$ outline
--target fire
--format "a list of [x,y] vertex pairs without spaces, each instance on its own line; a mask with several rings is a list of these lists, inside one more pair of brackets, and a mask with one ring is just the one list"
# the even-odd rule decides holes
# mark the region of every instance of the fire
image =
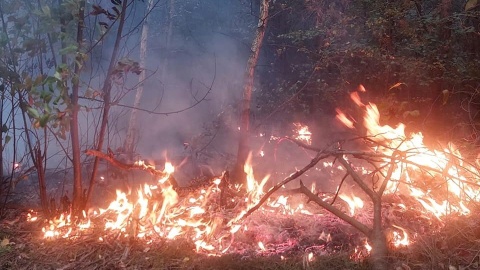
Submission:
[[349,205],[350,211],[349,211],[351,216],[354,216],[356,209],[360,209],[364,207],[364,202],[360,198],[353,195],[349,196],[345,194],[339,194],[339,197],[343,200]]
[[393,230],[392,243],[395,247],[404,246],[408,246],[410,243],[406,230],[398,226],[393,225],[393,227],[400,230],[400,232],[396,230],[394,232]]
[[294,123],[294,125],[296,128],[295,132],[297,133],[296,137],[294,137],[298,140],[304,141],[308,144],[311,144],[311,138],[312,134],[309,130],[308,126],[300,124],[301,123]]
[[[400,123],[395,127],[380,124],[380,113],[376,105],[371,103],[364,105],[357,91],[349,95],[356,105],[364,109],[365,113],[363,124],[366,129],[368,138],[377,143],[373,150],[383,158],[379,165],[383,176],[387,175],[388,168],[393,166],[390,180],[385,192],[389,193],[400,192],[414,197],[424,209],[425,211],[438,218],[453,212],[464,214],[471,213],[466,205],[471,201],[480,201],[480,191],[475,187],[478,183],[479,172],[475,167],[465,162],[460,153],[452,144],[441,150],[431,149],[424,144],[422,133],[413,133],[407,136],[405,132],[405,125]],[[337,109],[337,117],[347,128],[353,128],[353,122],[341,111]],[[445,192],[434,191],[441,183],[434,184],[438,179],[443,179]],[[359,92],[365,92],[364,88],[360,87]],[[446,193],[450,195],[442,198]]]
[[372,248],[368,242],[369,241],[365,241],[365,245],[364,245],[367,251],[367,252],[371,252]]
[[336,117],[340,122],[341,122],[347,127],[351,129],[354,129],[354,122],[347,117],[340,109],[336,109],[337,114]]
[[262,242],[258,242],[258,244],[259,248],[263,251],[266,251],[266,249],[263,243]]
[[[44,239],[78,237],[82,231],[91,230],[98,222],[104,231],[104,235],[98,237],[98,241],[108,241],[109,235],[139,238],[150,244],[156,238],[167,240],[182,238],[189,239],[195,246],[196,251],[212,255],[220,255],[229,251],[236,235],[254,230],[254,226],[244,223],[242,217],[258,203],[265,194],[269,175],[258,181],[254,174],[251,152],[244,166],[247,181],[242,185],[228,187],[245,196],[238,198],[226,198],[233,206],[227,210],[220,206],[225,186],[224,178],[215,178],[204,187],[192,191],[185,195],[173,186],[171,176],[175,171],[175,166],[166,161],[162,176],[153,184],[145,184],[131,191],[117,190],[115,199],[111,201],[105,209],[83,213],[80,218],[65,214],[49,221],[43,229]],[[441,150],[429,149],[423,142],[423,135],[419,133],[405,135],[405,127],[402,123],[395,127],[380,124],[380,112],[374,104],[362,102],[359,92],[354,92],[350,96],[356,105],[365,111],[363,122],[369,140],[376,143],[368,152],[376,156],[376,170],[361,167],[358,171],[375,179],[391,175],[385,192],[407,195],[430,217],[440,220],[449,213],[469,214],[469,201],[479,201],[480,190],[476,187],[479,174],[475,167],[464,160],[458,150],[452,145]],[[276,197],[271,197],[258,209],[262,214],[322,216],[314,211],[310,211],[307,204],[300,203],[289,195],[280,194]],[[338,189],[338,195],[344,202],[345,211],[352,217],[357,219],[362,217],[360,210],[371,206],[352,191],[346,191]],[[408,246],[415,239],[403,228],[393,224],[389,236],[394,247]],[[250,241],[249,245],[258,252],[264,254],[273,250],[271,242],[263,238]],[[311,143],[312,134],[306,126],[296,123],[296,139]],[[353,129],[359,122],[337,109],[337,118],[347,127]],[[324,161],[323,166],[328,172],[340,171],[345,175],[345,169],[333,161]],[[372,248],[366,240],[356,247],[364,254],[369,254]],[[318,239],[328,243],[333,240],[329,232],[317,232]],[[307,262],[314,261],[314,252],[308,252],[305,256]],[[144,161],[138,161],[135,165],[150,168]],[[411,207],[404,204],[398,204],[398,208],[405,210]],[[311,188],[311,193],[318,193],[314,182]],[[263,149],[254,155],[264,157]],[[27,218],[33,222],[36,217],[32,215]],[[366,92],[362,85],[357,91]],[[441,186],[435,182],[442,179]],[[378,191],[378,186],[372,185]],[[332,198],[325,196],[325,200]]]

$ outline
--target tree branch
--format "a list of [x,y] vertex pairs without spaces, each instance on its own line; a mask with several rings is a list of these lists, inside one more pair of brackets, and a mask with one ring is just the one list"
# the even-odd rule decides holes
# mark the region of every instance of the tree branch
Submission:
[[130,164],[124,163],[114,158],[112,155],[101,152],[96,150],[90,149],[85,151],[86,155],[91,155],[105,160],[107,161],[116,167],[126,170],[141,170],[146,171],[155,176],[160,177],[165,177],[167,174],[162,171],[158,170],[157,170],[152,166],[136,164]]
[[272,187],[261,199],[258,203],[247,211],[241,218],[246,218],[263,205],[273,193],[279,189],[286,184],[297,178],[314,166],[321,160],[326,158],[330,155],[329,154],[325,154],[321,151],[317,153],[317,154],[311,161],[310,163],[300,170],[297,170],[297,171],[286,178],[281,182]]
[[352,177],[353,179],[366,194],[375,202],[378,198],[376,193],[365,184],[363,180],[353,169],[348,162],[344,159],[342,155],[337,155],[338,160]]
[[370,237],[371,233],[371,229],[351,216],[349,216],[337,208],[328,203],[324,201],[316,195],[314,194],[300,181],[300,188],[297,190],[301,193],[305,194],[309,200],[314,202],[320,206],[351,225],[357,229],[368,237]]

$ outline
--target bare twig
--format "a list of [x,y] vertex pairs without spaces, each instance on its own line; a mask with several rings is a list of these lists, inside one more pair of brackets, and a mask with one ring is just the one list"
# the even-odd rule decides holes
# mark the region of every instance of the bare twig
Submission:
[[337,157],[339,161],[347,171],[349,175],[351,175],[353,179],[364,192],[374,201],[378,200],[378,197],[376,193],[366,185],[364,181],[344,158],[342,155],[338,155]]
[[348,176],[350,174],[347,174],[349,173],[345,174],[342,178],[340,183],[335,193],[335,195],[331,203],[329,204],[333,205],[333,204],[336,200],[338,196],[342,186],[344,182]]
[[351,216],[349,216],[337,208],[333,206],[329,203],[324,201],[316,195],[314,194],[300,181],[300,188],[297,190],[301,193],[305,194],[309,200],[314,202],[320,206],[338,217],[351,225],[357,229],[368,237],[369,237],[371,233],[371,229]]
[[271,188],[261,199],[258,203],[247,211],[241,218],[246,218],[262,206],[268,199],[272,194],[286,184],[297,178],[314,166],[321,160],[326,158],[331,155],[329,155],[321,151],[317,153],[317,154],[311,161],[310,163],[300,170],[298,170],[294,173],[289,176],[282,181]]

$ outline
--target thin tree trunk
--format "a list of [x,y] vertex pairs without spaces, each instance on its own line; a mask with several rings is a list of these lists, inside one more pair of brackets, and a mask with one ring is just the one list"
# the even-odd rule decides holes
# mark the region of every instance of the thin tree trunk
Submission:
[[245,81],[243,91],[243,98],[241,106],[240,131],[240,135],[238,148],[236,165],[233,171],[233,178],[235,183],[243,183],[246,178],[243,168],[250,150],[249,145],[249,133],[250,123],[251,103],[251,99],[254,82],[254,78],[255,68],[257,64],[261,46],[264,38],[268,18],[269,0],[262,0],[260,8],[260,13],[259,20],[256,31],[256,34],[251,47],[251,53],[247,63],[245,74]]
[[371,244],[372,248],[371,253],[371,259],[372,265],[374,270],[379,270],[388,269],[388,264],[387,260],[388,250],[386,238],[384,231],[382,227],[382,213],[381,196],[375,196],[375,199],[372,199],[374,207],[373,228],[369,237],[372,242]]
[[[115,42],[112,53],[109,66],[102,90],[104,97],[104,104],[99,134],[98,136],[97,147],[96,146],[97,151],[101,151],[103,147],[105,136],[107,129],[108,120],[109,112],[111,105],[111,100],[112,78],[113,73],[117,60],[118,53],[120,46],[120,42],[122,38],[122,34],[124,26],[125,21],[127,4],[127,0],[122,1],[122,8],[119,20],[119,24],[116,37]],[[90,178],[90,182],[85,202],[85,206],[91,199],[92,194],[95,183],[96,175],[100,159],[96,156],[93,164],[92,173]]]
[[146,58],[147,45],[148,27],[148,15],[153,7],[153,0],[149,0],[147,9],[145,14],[146,14],[143,25],[140,46],[140,65],[143,69],[139,76],[139,83],[130,117],[128,129],[124,147],[124,151],[128,154],[130,159],[134,158],[133,157],[134,147],[134,142],[135,136],[138,136],[138,127],[136,122],[137,116],[137,108],[139,107],[144,88],[143,88],[146,75],[145,76]]
[[[3,198],[4,194],[6,196],[4,188],[4,184],[6,183],[6,179],[4,176],[4,146],[3,121],[4,117],[3,116],[5,97],[5,88],[2,89],[4,90],[0,90],[1,91],[0,112],[0,125],[2,125],[2,131],[0,134],[0,198]],[[5,204],[0,205],[0,218],[3,217],[4,210]]]
[[[81,160],[80,143],[78,119],[79,106],[78,102],[79,98],[79,82],[80,64],[83,60],[78,55],[75,62],[74,73],[72,80],[71,108],[70,123],[70,131],[72,144],[73,176],[73,189],[72,212],[77,213],[82,208],[84,199],[82,195],[82,189]],[[85,1],[81,0],[79,3],[79,9],[76,40],[79,52],[80,52],[83,44],[84,16],[85,12]]]
[[50,211],[55,209],[50,209],[49,204],[47,193],[46,184],[45,172],[44,163],[44,156],[42,155],[42,151],[39,144],[34,149],[35,162],[35,166],[37,173],[39,188],[41,205],[45,215],[49,217]]
[[165,83],[167,77],[169,61],[171,48],[171,44],[173,32],[173,21],[175,9],[175,0],[170,0],[169,3],[168,22],[166,31],[166,35],[164,51],[165,51],[164,57],[161,71],[161,75],[160,77],[162,82]]

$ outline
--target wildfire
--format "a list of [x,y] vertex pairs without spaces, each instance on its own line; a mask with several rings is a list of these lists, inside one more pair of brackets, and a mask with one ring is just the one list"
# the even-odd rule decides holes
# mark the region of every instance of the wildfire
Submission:
[[[246,196],[239,198],[226,198],[233,206],[227,212],[221,205],[224,194],[224,178],[215,178],[204,187],[191,191],[187,195],[181,194],[171,182],[171,175],[175,172],[175,168],[171,163],[167,162],[163,171],[163,176],[153,184],[145,184],[132,192],[117,190],[115,199],[104,209],[83,213],[80,219],[65,213],[49,221],[43,229],[44,239],[78,237],[83,231],[90,230],[94,227],[104,229],[104,234],[97,239],[101,241],[108,241],[110,235],[143,239],[148,243],[157,238],[169,240],[185,238],[195,244],[196,251],[212,255],[220,255],[229,251],[235,239],[235,235],[251,231],[253,226],[247,226],[242,219],[249,210],[256,206],[265,194],[264,190],[269,178],[269,174],[259,181],[255,178],[251,152],[244,166],[244,171],[247,175],[245,184],[228,187]],[[430,217],[440,220],[445,216],[453,212],[465,215],[470,213],[468,206],[469,201],[479,201],[478,172],[476,168],[465,161],[457,149],[452,144],[442,150],[430,150],[423,142],[422,133],[405,134],[405,127],[402,123],[395,127],[380,124],[380,112],[374,104],[362,102],[359,92],[366,92],[362,85],[358,90],[350,95],[355,104],[365,111],[363,122],[368,139],[376,144],[367,153],[377,156],[375,169],[360,168],[361,175],[371,175],[372,179],[390,177],[385,193],[400,193],[415,199],[411,200]],[[298,203],[289,195],[282,194],[270,199],[258,210],[264,214],[313,216],[318,217],[323,215],[307,209],[307,204]],[[364,202],[354,191],[346,191],[338,189],[337,194],[345,203],[340,202],[347,214],[357,219],[370,206],[368,201]],[[413,241],[405,228],[393,224],[389,236],[391,245],[395,247],[407,246]],[[256,239],[249,244],[258,252],[264,254],[273,250],[271,243],[262,239]],[[306,126],[296,123],[296,139],[311,143],[312,134]],[[337,109],[337,118],[347,127],[352,129],[362,121],[356,121],[348,115]],[[340,171],[345,175],[345,169],[332,161],[323,161],[324,169],[329,172]],[[363,254],[369,254],[372,248],[366,240],[355,249]],[[330,233],[322,231],[317,240],[329,243],[332,239]],[[316,259],[312,251],[304,258],[307,263]],[[135,165],[147,168],[153,168],[142,161],[138,161]],[[410,201],[407,208],[406,204],[397,205],[403,212],[410,208]],[[311,188],[311,193],[318,193],[314,182]],[[263,157],[265,153],[262,149],[254,155]],[[28,219],[33,222],[37,218],[29,214]],[[380,188],[372,184],[377,192]],[[323,198],[328,200],[334,196]]]
[[[386,191],[388,193],[400,192],[414,197],[424,209],[427,212],[438,218],[453,212],[464,214],[471,213],[466,204],[470,201],[479,201],[479,191],[477,187],[479,172],[475,167],[465,162],[460,153],[452,144],[442,150],[432,150],[423,143],[423,133],[413,133],[407,136],[405,132],[405,125],[400,123],[395,127],[380,124],[380,112],[375,104],[369,103],[365,105],[360,99],[359,92],[366,92],[362,85],[357,92],[353,92],[350,96],[356,105],[362,108],[365,113],[363,124],[367,131],[366,136],[373,141],[378,143],[373,150],[383,158],[379,168],[383,168],[381,172],[382,177],[388,174],[388,169],[393,166],[391,176]],[[352,120],[337,108],[337,117],[347,128],[354,128]],[[438,189],[437,179],[443,179],[442,183],[446,183],[444,192]],[[453,196],[442,198],[445,192]]]

